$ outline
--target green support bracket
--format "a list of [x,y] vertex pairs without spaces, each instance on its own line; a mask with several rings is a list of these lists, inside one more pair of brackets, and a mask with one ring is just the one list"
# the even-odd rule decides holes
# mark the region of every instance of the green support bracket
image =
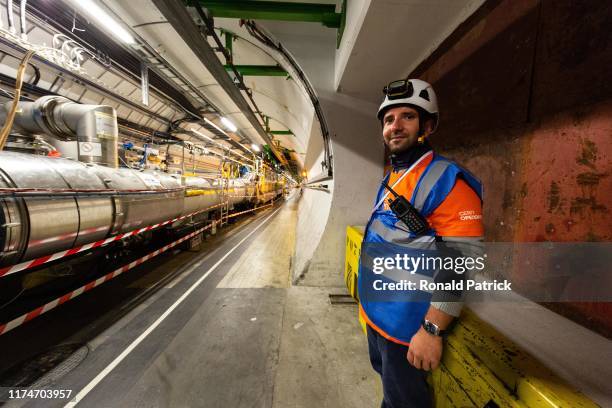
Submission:
[[294,133],[292,131],[288,130],[275,130],[268,132],[273,135],[294,135]]
[[272,163],[277,165],[278,161],[273,153],[273,152],[270,146],[266,144],[267,145],[263,145],[263,152],[266,157],[267,155],[268,160]]
[[349,0],[343,0],[342,2],[341,15],[340,25],[339,25],[337,33],[337,50],[340,46],[341,42],[346,23],[346,19],[347,1]]
[[232,43],[233,41],[233,37],[232,33],[226,31],[222,31],[222,32],[225,36],[225,47],[228,51],[230,56],[230,59],[226,62],[229,64],[233,63],[233,47]]
[[[243,76],[288,76],[287,71],[281,67],[277,65],[272,66],[264,65],[235,65],[235,67],[239,73]],[[228,71],[231,71],[231,65],[225,65],[225,69]]]
[[276,20],[287,21],[320,22],[326,27],[337,28],[341,27],[342,13],[335,13],[335,5],[331,4],[298,3],[252,0],[199,0],[200,4],[211,12],[214,17],[229,18]]

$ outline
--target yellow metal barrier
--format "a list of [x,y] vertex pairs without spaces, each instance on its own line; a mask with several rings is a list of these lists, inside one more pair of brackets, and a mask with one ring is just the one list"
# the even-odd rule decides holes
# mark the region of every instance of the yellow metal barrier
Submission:
[[[344,278],[349,294],[358,301],[357,281],[358,277],[360,251],[363,238],[364,230],[364,226],[347,226],[347,234],[345,258],[345,265]],[[359,321],[364,332],[366,331],[366,324],[360,314],[358,314]]]
[[468,309],[464,309],[459,321],[447,339],[441,367],[433,373],[436,407],[482,407],[491,402],[488,406],[511,407],[541,407],[548,408],[573,407],[598,407],[596,404],[541,364],[532,356],[502,335]]
[[[446,341],[442,362],[439,368],[433,372],[430,380],[433,387],[435,406],[439,408],[455,407],[466,408],[478,407],[555,408],[594,408],[599,406],[593,402],[542,365],[533,357],[506,338],[466,308]],[[349,226],[347,230],[346,255],[344,277],[349,293],[358,301],[357,282],[360,250],[363,237],[363,227]],[[365,324],[360,317],[360,322],[365,332]]]
[[358,301],[357,286],[357,280],[361,243],[363,239],[364,226],[349,226],[346,231],[347,235],[345,263],[344,280],[350,295]]

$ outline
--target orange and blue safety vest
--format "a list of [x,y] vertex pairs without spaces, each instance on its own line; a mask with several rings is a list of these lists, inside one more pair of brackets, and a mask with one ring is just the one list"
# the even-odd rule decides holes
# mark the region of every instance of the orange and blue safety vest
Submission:
[[[360,313],[367,323],[384,337],[398,343],[408,345],[412,337],[417,331],[431,303],[431,294],[417,290],[403,291],[393,294],[392,298],[381,298],[372,292],[371,283],[376,279],[385,279],[384,275],[375,274],[370,263],[363,260],[380,254],[374,253],[381,248],[394,252],[413,253],[414,257],[421,255],[425,249],[430,257],[435,254],[441,237],[459,237],[470,239],[479,239],[483,236],[482,215],[482,185],[472,174],[455,163],[431,151],[424,154],[409,168],[396,168],[385,175],[385,181],[399,194],[410,200],[411,204],[426,218],[431,228],[425,235],[417,236],[408,230],[406,226],[389,208],[387,200],[389,192],[381,185],[376,198],[376,205],[366,228],[362,247],[359,278]],[[432,279],[431,271],[417,270],[412,273],[427,279]]]

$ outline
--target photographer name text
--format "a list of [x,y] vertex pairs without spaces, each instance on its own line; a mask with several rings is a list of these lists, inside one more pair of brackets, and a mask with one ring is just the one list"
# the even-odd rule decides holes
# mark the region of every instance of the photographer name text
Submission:
[[461,291],[465,290],[470,291],[512,291],[511,282],[507,280],[480,281],[471,279],[453,281],[451,282],[433,282],[430,280],[422,279],[418,281],[403,280],[396,282],[385,282],[382,280],[374,280],[372,284],[374,291],[412,291],[416,290],[425,291]]

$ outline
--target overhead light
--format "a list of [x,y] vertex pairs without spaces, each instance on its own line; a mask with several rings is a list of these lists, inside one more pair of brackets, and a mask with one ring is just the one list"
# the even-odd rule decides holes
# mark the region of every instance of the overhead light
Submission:
[[92,0],[69,0],[72,4],[90,17],[95,20],[108,32],[124,42],[130,44],[134,44],[135,40],[127,30],[123,28],[121,24],[114,19],[102,8]]
[[205,122],[213,127],[228,137],[229,137],[225,131],[211,121],[205,117],[203,118]]
[[256,144],[251,144],[251,148],[256,152],[260,152],[261,151],[260,147]]
[[228,130],[231,132],[235,132],[237,131],[237,127],[228,119],[224,117],[221,117],[221,122],[226,128]]

